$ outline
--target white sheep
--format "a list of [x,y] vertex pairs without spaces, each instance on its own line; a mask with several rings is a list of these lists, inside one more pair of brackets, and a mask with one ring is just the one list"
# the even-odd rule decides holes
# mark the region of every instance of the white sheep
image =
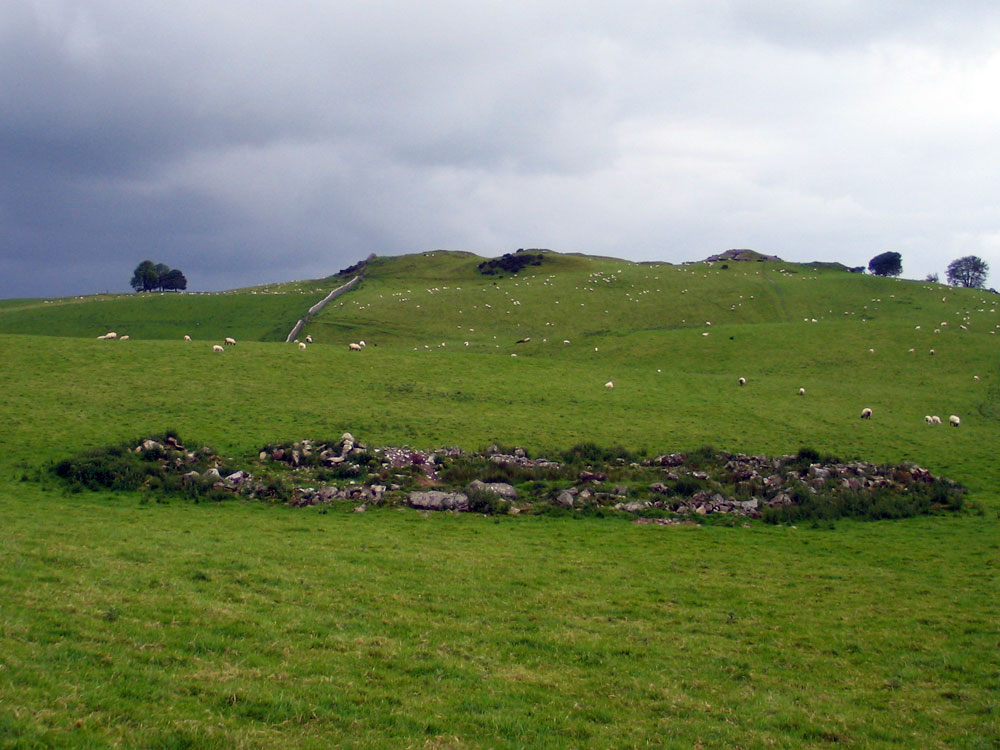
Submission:
[[106,340],[107,338],[107,336],[105,335],[101,335],[96,338],[99,340]]
[[364,340],[360,340],[358,343],[361,348],[365,348],[366,347],[366,343]]
[[300,350],[304,350],[307,348],[307,344],[303,342],[298,342],[298,347]]
[[935,356],[935,351],[932,347],[932,349],[930,349],[929,354],[933,356],[934,354]]
[[806,394],[806,390],[804,388],[800,387],[798,390],[798,395],[803,396]]
[[213,345],[213,352],[224,352],[224,347],[220,345],[216,344],[217,345]]
[[862,410],[861,415],[861,419],[870,419],[873,413],[871,408],[866,407]]
[[924,419],[926,424],[934,424],[933,416],[929,415],[925,415]]
[[105,339],[115,339],[117,338],[117,334],[114,330],[109,332],[105,334]]
[[130,338],[130,336],[128,335],[123,335],[117,340],[122,341],[128,341]]
[[314,343],[311,335],[307,335],[305,339],[305,342],[308,344]]
[[236,341],[234,338],[230,337],[226,337],[223,344],[228,345],[234,346],[236,345]]
[[949,418],[949,422],[951,426],[956,427],[960,426],[962,420],[956,415],[951,415]]
[[349,344],[349,350],[352,351],[361,351],[362,348],[359,343],[355,343],[353,342]]
[[614,381],[609,381],[604,384],[605,388],[609,389],[613,389],[614,387]]
[[933,424],[939,425],[943,422],[942,421],[940,417],[936,415],[932,415],[931,418]]
[[191,342],[192,340],[190,335],[184,335],[183,340],[186,342]]
[[741,387],[746,385],[746,381],[747,382],[745,377],[741,377],[738,379],[738,383]]

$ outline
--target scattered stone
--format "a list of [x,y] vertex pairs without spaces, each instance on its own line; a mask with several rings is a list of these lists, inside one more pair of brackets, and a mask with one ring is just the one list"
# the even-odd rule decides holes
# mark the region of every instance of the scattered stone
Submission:
[[477,479],[472,481],[466,488],[467,492],[471,492],[476,491],[489,493],[505,499],[516,499],[517,495],[517,491],[512,485],[505,483],[486,483]]
[[560,492],[555,501],[557,505],[570,508],[574,506],[575,499],[573,493],[563,490],[565,491]]
[[464,493],[436,491],[410,492],[407,502],[411,507],[428,510],[450,510],[465,511],[469,509],[468,498]]

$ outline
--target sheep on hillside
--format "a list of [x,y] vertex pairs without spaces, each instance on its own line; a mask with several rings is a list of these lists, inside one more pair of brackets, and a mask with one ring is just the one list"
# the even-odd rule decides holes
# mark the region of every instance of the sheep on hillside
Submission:
[[956,427],[960,426],[962,420],[956,415],[951,415],[949,418],[949,422],[951,426]]
[[362,347],[359,343],[357,343],[353,342],[348,344],[350,352],[351,351],[361,351]]
[[798,395],[803,396],[806,394],[806,390],[804,388],[800,387],[798,390]]
[[109,332],[105,334],[105,339],[115,339],[117,338],[117,334],[114,330]]
[[862,410],[861,415],[861,419],[870,419],[873,413],[871,408],[866,407]]
[[609,389],[613,389],[614,387],[614,381],[609,381],[604,384],[605,388]]
[[213,345],[213,352],[224,352],[224,347],[220,345],[216,344],[217,345]]
[[234,346],[236,345],[236,341],[234,338],[230,337],[226,337],[223,344],[228,345]]
[[745,377],[741,377],[738,379],[738,383],[741,387],[745,386],[746,382],[747,382]]
[[184,335],[183,340],[186,342],[191,342],[192,340],[190,335]]
[[305,339],[305,342],[308,344],[314,343],[311,335],[307,335]]
[[128,341],[130,338],[130,336],[128,335],[123,335],[117,340],[122,341]]
[[307,344],[303,342],[298,342],[298,349],[303,350],[307,348]]

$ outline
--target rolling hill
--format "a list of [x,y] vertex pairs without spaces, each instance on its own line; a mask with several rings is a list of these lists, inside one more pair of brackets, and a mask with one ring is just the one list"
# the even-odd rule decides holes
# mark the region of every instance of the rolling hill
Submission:
[[[552,253],[516,274],[483,275],[473,253],[437,251],[370,261],[360,284],[316,315],[299,335],[315,341],[304,350],[282,341],[295,322],[345,276],[211,294],[132,295],[0,302],[0,335],[4,381],[0,396],[0,513],[5,520],[0,556],[0,736],[9,747],[525,747],[754,746],[990,747],[998,735],[996,631],[1000,525],[1000,364],[995,294],[856,274],[832,267],[751,260],[671,265]],[[702,447],[776,455],[801,449],[886,463],[913,461],[969,487],[968,510],[956,515],[797,529],[785,526],[651,528],[621,518],[483,517],[382,508],[359,514],[243,503],[153,502],[149,493],[68,493],[47,469],[62,457],[168,430],[231,456],[254,457],[263,444],[352,433],[370,445],[478,448],[496,442],[543,455],[583,442],[653,453]],[[961,428],[925,424],[928,414],[962,416]],[[128,342],[96,340],[107,329],[131,336]],[[210,349],[227,335],[239,341],[219,355]]]

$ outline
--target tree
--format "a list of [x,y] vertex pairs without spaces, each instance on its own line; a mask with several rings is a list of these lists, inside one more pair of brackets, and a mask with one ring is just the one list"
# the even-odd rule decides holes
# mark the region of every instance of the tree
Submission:
[[177,269],[171,269],[165,264],[161,263],[155,264],[149,260],[144,260],[135,270],[130,284],[136,292],[146,292],[160,290],[185,290],[187,285],[187,280],[181,271]]
[[164,282],[167,275],[170,271],[170,267],[162,263],[157,263],[154,268],[157,278],[155,288],[162,290],[164,287]]
[[187,285],[187,280],[183,273],[178,269],[172,269],[165,274],[161,281],[161,288],[165,290],[170,290],[174,291],[185,290]]
[[925,282],[939,283],[939,277],[937,273],[929,273],[925,278]]
[[157,287],[158,280],[158,275],[155,269],[153,262],[149,260],[144,260],[136,267],[130,284],[136,292],[141,292],[150,291]]
[[879,276],[899,276],[902,271],[902,265],[900,253],[892,251],[887,251],[876,256],[871,259],[868,266],[870,272]]
[[984,288],[989,269],[988,264],[979,257],[970,255],[954,260],[948,265],[946,273],[949,283],[954,286],[960,286],[972,288]]

